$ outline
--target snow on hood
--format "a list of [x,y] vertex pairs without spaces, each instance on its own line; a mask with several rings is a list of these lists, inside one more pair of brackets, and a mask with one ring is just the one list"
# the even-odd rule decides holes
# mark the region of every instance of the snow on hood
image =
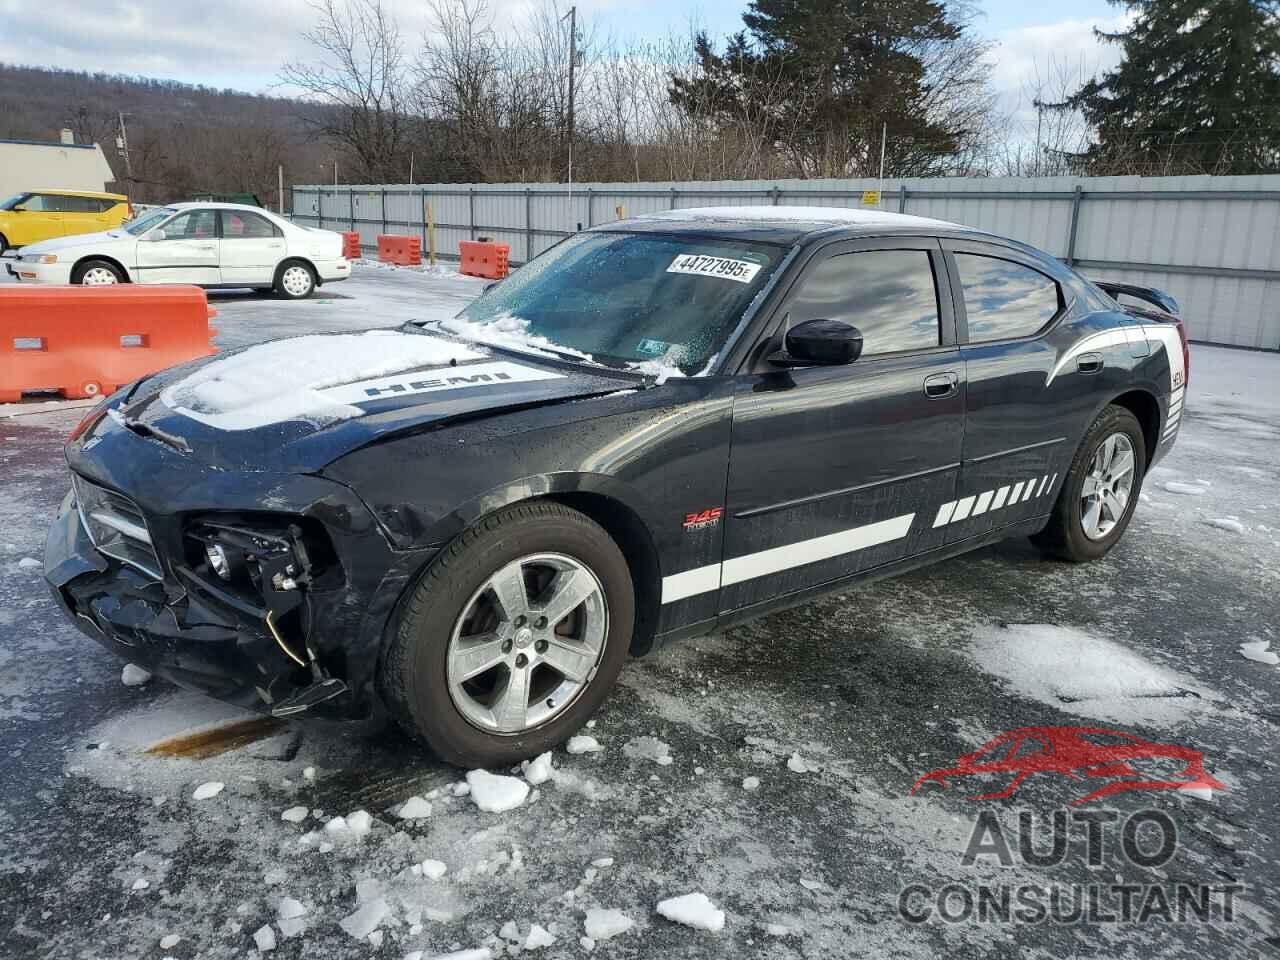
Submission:
[[436,337],[385,330],[373,330],[358,334],[310,335],[263,343],[209,363],[161,391],[160,401],[175,411],[217,429],[233,431],[253,429],[290,420],[302,420],[322,424],[359,416],[365,411],[322,393],[328,388],[423,367],[484,358],[484,354],[457,343]]

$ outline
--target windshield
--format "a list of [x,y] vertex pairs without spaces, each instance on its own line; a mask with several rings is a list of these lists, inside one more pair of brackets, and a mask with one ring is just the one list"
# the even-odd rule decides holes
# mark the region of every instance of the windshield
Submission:
[[27,193],[20,193],[10,197],[0,204],[0,210],[11,210],[31,196],[29,192]]
[[176,209],[162,208],[147,213],[127,224],[123,229],[135,236],[141,235],[176,213]]
[[524,266],[442,326],[464,337],[514,348],[546,349],[586,360],[657,375],[694,375],[707,368],[782,257],[784,248],[761,243],[643,234],[587,232],[569,238]]

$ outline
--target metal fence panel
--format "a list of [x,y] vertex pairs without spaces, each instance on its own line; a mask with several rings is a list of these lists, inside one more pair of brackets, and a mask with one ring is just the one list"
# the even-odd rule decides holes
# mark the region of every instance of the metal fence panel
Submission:
[[1029,243],[1073,264],[1085,274],[1160,287],[1179,299],[1191,335],[1196,340],[1280,350],[1280,311],[1271,307],[1280,288],[1280,176],[1198,177],[1158,178],[1116,177],[1111,178],[822,180],[554,184],[301,185],[292,188],[295,221],[334,230],[358,230],[363,247],[374,249],[379,232],[426,235],[426,203],[431,206],[438,256],[456,260],[458,241],[485,235],[510,244],[513,264],[524,263],[580,227],[599,226],[619,218],[677,208],[774,204],[834,207],[872,207],[961,223]]

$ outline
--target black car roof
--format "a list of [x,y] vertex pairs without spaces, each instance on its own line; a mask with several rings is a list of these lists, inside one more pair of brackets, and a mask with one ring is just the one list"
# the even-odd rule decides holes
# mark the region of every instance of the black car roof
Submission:
[[712,236],[735,240],[750,240],[790,245],[814,234],[874,235],[886,233],[961,234],[982,235],[980,231],[945,221],[881,211],[831,207],[767,206],[751,206],[688,208],[648,214],[596,226],[593,230]]

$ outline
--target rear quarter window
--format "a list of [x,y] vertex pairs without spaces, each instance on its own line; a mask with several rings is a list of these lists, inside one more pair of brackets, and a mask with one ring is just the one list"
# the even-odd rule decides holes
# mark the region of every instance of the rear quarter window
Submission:
[[1062,303],[1060,290],[1056,281],[1033,268],[1008,260],[971,253],[955,253],[955,258],[966,309],[969,342],[974,343],[1032,336],[1046,327],[1058,313]]

